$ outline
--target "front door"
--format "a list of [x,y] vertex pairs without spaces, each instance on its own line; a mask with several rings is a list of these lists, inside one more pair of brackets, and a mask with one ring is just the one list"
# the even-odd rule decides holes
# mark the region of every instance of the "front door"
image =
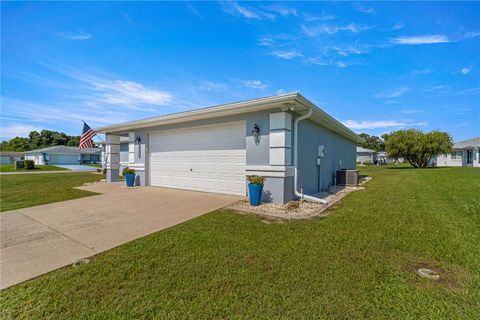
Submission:
[[468,164],[472,164],[473,162],[473,150],[467,150],[467,158],[466,163]]

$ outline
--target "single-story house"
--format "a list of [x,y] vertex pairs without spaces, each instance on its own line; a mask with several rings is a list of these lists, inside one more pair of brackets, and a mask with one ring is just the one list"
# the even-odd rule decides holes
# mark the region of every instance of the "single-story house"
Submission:
[[280,95],[199,109],[97,128],[93,130],[106,135],[106,156],[107,182],[118,182],[120,168],[122,137],[128,137],[128,166],[136,170],[137,176],[136,185],[173,188],[247,196],[247,175],[260,175],[266,177],[264,188],[264,201],[285,203],[303,194],[310,195],[326,189],[334,183],[336,169],[356,169],[356,146],[361,140],[355,133],[298,93]]
[[0,154],[0,164],[13,164],[15,161],[22,160],[24,155],[23,152],[3,151],[1,151]]
[[436,166],[461,166],[480,167],[480,137],[473,138],[457,142],[454,145],[451,153],[443,155],[437,155],[433,161]]
[[25,160],[34,160],[36,165],[68,165],[91,164],[100,163],[100,158],[101,148],[88,148],[80,149],[77,147],[72,147],[60,145],[56,146],[33,150],[25,152]]
[[356,149],[357,159],[357,163],[362,163],[360,164],[369,163],[373,164],[377,159],[378,155],[376,151],[361,147],[357,147]]

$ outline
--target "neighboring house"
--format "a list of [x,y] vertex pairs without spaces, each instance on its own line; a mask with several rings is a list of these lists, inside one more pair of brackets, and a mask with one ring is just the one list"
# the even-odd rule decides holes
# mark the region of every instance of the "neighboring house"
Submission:
[[433,160],[433,165],[440,166],[465,166],[480,167],[480,156],[479,152],[480,148],[480,136],[475,138],[469,139],[457,142],[454,145],[451,153],[444,155],[437,155]]
[[356,134],[298,93],[282,95],[199,109],[98,128],[94,131],[106,134],[107,183],[118,181],[122,148],[122,137],[128,137],[128,166],[137,170],[137,184],[246,196],[247,192],[246,176],[257,174],[267,178],[264,188],[264,200],[283,204],[295,198],[295,166],[297,170],[297,191],[303,190],[304,194],[314,194],[326,189],[333,184],[336,169],[356,169],[356,146],[361,140]]
[[0,154],[0,164],[13,164],[15,161],[22,160],[24,155],[23,152],[3,151],[1,151]]
[[68,165],[91,164],[100,163],[100,157],[101,149],[97,148],[90,148],[80,149],[77,147],[70,147],[61,145],[59,146],[54,146],[25,152],[25,160],[34,160],[36,165]]
[[368,163],[372,163],[372,164],[377,160],[378,154],[376,151],[368,149],[362,147],[358,147],[356,148],[357,158],[357,163],[362,163],[360,164]]

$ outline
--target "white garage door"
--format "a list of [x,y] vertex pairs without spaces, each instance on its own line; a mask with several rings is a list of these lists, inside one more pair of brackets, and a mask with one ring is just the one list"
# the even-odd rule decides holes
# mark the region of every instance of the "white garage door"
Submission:
[[53,165],[57,164],[60,165],[76,165],[80,162],[78,162],[78,157],[77,155],[57,154],[53,154],[49,155],[49,164]]
[[206,126],[183,129],[169,130],[150,134],[150,177],[151,185],[175,188],[245,196],[246,192],[245,172],[246,160],[246,136],[245,121],[212,126]]

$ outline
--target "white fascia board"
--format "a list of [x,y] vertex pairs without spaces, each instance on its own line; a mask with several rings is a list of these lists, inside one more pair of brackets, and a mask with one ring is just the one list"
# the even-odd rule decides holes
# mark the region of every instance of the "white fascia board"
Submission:
[[210,107],[172,114],[151,118],[108,126],[93,129],[98,133],[122,133],[128,130],[178,123],[205,119],[215,117],[221,117],[264,110],[273,109],[284,103],[293,102],[298,95],[298,93],[291,93],[282,95],[246,101]]

